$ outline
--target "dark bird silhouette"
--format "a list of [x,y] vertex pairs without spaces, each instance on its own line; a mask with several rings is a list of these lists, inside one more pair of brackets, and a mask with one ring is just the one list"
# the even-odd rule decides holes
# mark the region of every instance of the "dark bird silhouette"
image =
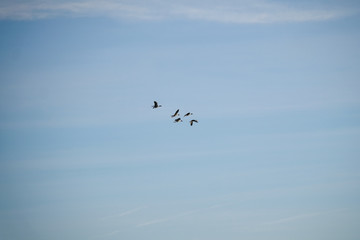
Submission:
[[175,117],[179,115],[178,112],[179,114],[179,109],[175,110],[177,111],[170,117]]
[[160,107],[162,107],[162,105],[157,105],[159,104],[155,101],[154,100],[154,104],[153,107],[152,105],[153,109]]
[[178,118],[173,121],[175,122],[182,122],[181,118]]
[[187,113],[183,116],[186,117],[194,114],[190,112]]
[[194,122],[198,123],[198,121],[194,119],[190,121],[190,125],[192,126]]

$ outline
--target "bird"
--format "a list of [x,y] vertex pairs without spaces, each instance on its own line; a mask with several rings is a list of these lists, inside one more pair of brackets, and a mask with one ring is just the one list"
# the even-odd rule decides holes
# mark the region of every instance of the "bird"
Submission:
[[198,121],[194,119],[190,121],[190,125],[192,126],[194,122],[198,123]]
[[162,105],[157,105],[159,104],[155,101],[154,100],[154,105],[151,107],[154,109],[160,107],[162,107]]
[[175,110],[177,111],[170,117],[175,117],[179,115],[178,112],[179,114],[179,109]]
[[181,118],[178,118],[173,121],[175,122],[182,122]]
[[185,114],[184,117],[189,116],[194,114],[190,112],[189,112]]

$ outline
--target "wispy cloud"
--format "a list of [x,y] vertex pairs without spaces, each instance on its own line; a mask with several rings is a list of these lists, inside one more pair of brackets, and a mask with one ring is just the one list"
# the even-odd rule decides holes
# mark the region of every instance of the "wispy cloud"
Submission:
[[260,232],[269,231],[273,231],[280,228],[282,229],[286,228],[289,224],[299,224],[299,222],[310,221],[315,218],[322,218],[329,216],[334,217],[335,212],[336,213],[341,212],[348,210],[346,208],[343,208],[339,209],[333,209],[321,211],[317,211],[305,213],[302,213],[282,218],[279,219],[262,222],[249,223],[245,221],[240,224],[236,224],[237,229],[240,231]]
[[111,17],[138,18],[143,19],[150,18],[154,18],[154,16],[148,16],[148,9],[141,6],[121,3],[114,1],[75,1],[63,2],[63,3],[56,1],[40,2],[36,1],[31,3],[31,2],[16,4],[11,4],[0,7],[0,19],[12,19],[25,20],[49,18],[61,16],[83,17],[86,16],[100,16],[105,15]]
[[[115,219],[127,216],[140,211],[146,208],[147,207],[141,206],[143,207],[139,207],[132,209],[127,210],[120,213],[103,217],[98,220],[102,221],[106,221],[110,220],[112,221]],[[118,234],[122,232],[123,230],[121,229],[117,229],[107,233],[94,236],[95,239],[113,236]]]
[[117,218],[132,214],[141,210],[145,208],[146,207],[137,207],[139,208],[132,209],[122,212],[118,214],[108,216],[104,217],[103,217],[99,220],[104,221],[110,219]]
[[315,212],[313,213],[301,214],[284,218],[272,221],[266,222],[265,221],[264,225],[273,225],[285,223],[294,221],[296,220],[309,218],[321,215],[324,212]]
[[[193,214],[193,213],[199,211],[197,210],[193,211],[189,211],[178,214],[174,216],[171,216],[166,218],[156,219],[144,222],[137,225],[135,226],[138,227],[143,227],[155,224],[166,222],[177,219],[181,217]],[[121,230],[114,230],[108,233],[97,236],[95,237],[102,237],[100,238],[113,236],[118,234],[123,231]],[[125,215],[133,213],[132,212],[132,210],[131,210],[124,213]],[[110,217],[112,217],[111,215]],[[107,217],[106,218],[107,220]]]
[[174,19],[197,20],[230,23],[263,23],[288,22],[322,21],[346,16],[354,12],[347,9],[314,9],[310,7],[306,8],[293,7],[283,4],[260,0],[246,1],[248,0],[236,1],[227,0],[225,1],[209,1],[205,2],[200,0],[171,2],[162,0],[139,1],[121,0],[123,1],[108,0],[103,1],[68,1],[64,2],[54,1],[36,1],[20,3],[9,3],[0,5],[0,19],[6,19],[27,20],[69,16],[74,17],[104,16],[114,18],[126,19],[147,20]]
[[116,235],[122,232],[120,231],[122,230],[115,230],[113,231],[112,231],[108,233],[100,235],[95,236],[94,238],[99,239],[99,238],[102,239],[105,237],[108,237]]
[[159,223],[166,222],[180,218],[185,216],[190,215],[200,210],[194,210],[192,211],[188,211],[178,214],[177,215],[165,218],[151,220],[143,223],[138,224],[137,227],[142,227]]
[[343,209],[334,209],[326,211],[311,212],[311,213],[300,214],[272,221],[266,222],[265,221],[264,225],[273,225],[282,224],[286,223],[291,222],[302,219],[306,219],[316,217],[321,215],[325,215],[331,213],[347,210],[342,208]]
[[216,204],[208,207],[191,210],[180,213],[176,215],[164,218],[156,219],[141,223],[136,226],[138,227],[142,227],[155,224],[166,222],[173,220],[190,215],[191,215],[205,211],[210,211],[213,209],[220,208],[227,205],[228,204]]
[[348,12],[336,10],[301,9],[292,8],[278,4],[260,4],[248,3],[242,6],[234,6],[205,7],[201,8],[197,7],[184,7],[179,9],[180,14],[190,19],[208,20],[209,21],[233,23],[264,23],[287,22],[294,22],[317,21],[327,20],[340,17],[348,14]]

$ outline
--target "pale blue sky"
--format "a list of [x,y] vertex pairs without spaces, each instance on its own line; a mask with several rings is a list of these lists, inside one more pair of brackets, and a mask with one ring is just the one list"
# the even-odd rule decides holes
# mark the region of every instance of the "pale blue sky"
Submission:
[[[19,240],[65,239],[188,240],[246,239],[251,240],[302,240],[337,239],[356,240],[360,238],[360,162],[360,43],[359,16],[360,4],[356,1],[251,1],[184,1],[113,1],[50,1],[1,1],[0,6],[0,188],[0,239]],[[181,114],[191,111],[199,122],[190,128],[189,119],[176,125],[170,117],[178,107]],[[154,99],[164,106],[155,110],[151,108]]]

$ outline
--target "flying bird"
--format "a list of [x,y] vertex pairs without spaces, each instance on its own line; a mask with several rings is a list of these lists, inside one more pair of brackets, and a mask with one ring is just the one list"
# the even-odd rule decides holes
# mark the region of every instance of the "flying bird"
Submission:
[[179,116],[178,112],[179,114],[179,109],[175,110],[177,111],[170,117],[174,117]]
[[162,105],[157,105],[159,104],[155,101],[154,100],[154,105],[151,107],[154,109],[160,107],[162,107]]
[[184,117],[189,116],[194,114],[190,112],[189,112],[185,114]]
[[182,122],[181,118],[178,118],[173,121],[175,122]]
[[198,121],[194,119],[190,121],[190,125],[192,126],[194,122],[198,123]]

